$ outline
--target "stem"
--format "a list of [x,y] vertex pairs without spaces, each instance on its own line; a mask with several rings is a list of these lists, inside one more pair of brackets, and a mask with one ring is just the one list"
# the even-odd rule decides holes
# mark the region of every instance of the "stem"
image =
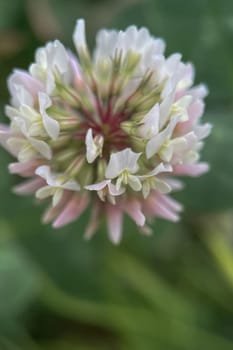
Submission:
[[121,333],[124,338],[126,332],[129,334],[149,336],[156,339],[160,339],[166,343],[174,346],[174,344],[178,346],[180,350],[186,350],[188,342],[190,350],[200,348],[204,348],[214,350],[232,350],[233,343],[221,337],[199,328],[191,326],[187,322],[183,322],[174,317],[171,319],[171,315],[161,314],[145,308],[137,307],[130,307],[127,305],[118,305],[99,303],[78,299],[72,296],[68,295],[57,287],[50,279],[44,277],[43,289],[40,298],[41,302],[54,312],[60,316],[75,320],[86,322],[95,325],[99,325],[111,330],[113,329]]

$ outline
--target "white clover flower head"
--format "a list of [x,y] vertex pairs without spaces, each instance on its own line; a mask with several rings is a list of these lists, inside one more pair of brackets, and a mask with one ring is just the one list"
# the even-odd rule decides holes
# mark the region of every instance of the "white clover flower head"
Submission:
[[208,170],[208,164],[199,161],[204,139],[210,134],[211,125],[201,123],[207,89],[204,85],[193,87],[194,73],[193,65],[181,62],[181,54],[174,54],[167,58],[164,54],[165,45],[163,40],[154,38],[146,28],[129,27],[124,31],[102,30],[97,34],[96,45],[93,56],[89,51],[86,39],[84,19],[79,19],[73,37],[78,56],[69,51],[57,40],[36,51],[35,62],[29,67],[29,71],[15,70],[8,80],[8,86],[11,96],[11,102],[6,108],[6,114],[9,118],[10,126],[0,125],[0,142],[18,161],[9,165],[10,172],[26,177],[26,181],[14,188],[17,194],[34,194],[39,201],[51,200],[43,218],[43,222],[52,222],[54,227],[60,227],[79,218],[89,205],[91,209],[90,222],[86,230],[85,237],[90,238],[99,227],[102,217],[106,218],[109,236],[115,244],[121,240],[123,214],[127,214],[140,228],[142,232],[149,233],[150,229],[146,224],[152,219],[158,217],[177,222],[182,206],[167,194],[182,188],[182,184],[176,177],[180,175],[198,176]]

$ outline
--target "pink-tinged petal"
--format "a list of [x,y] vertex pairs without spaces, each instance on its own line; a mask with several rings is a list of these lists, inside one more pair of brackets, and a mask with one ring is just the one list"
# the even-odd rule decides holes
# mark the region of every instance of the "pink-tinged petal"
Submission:
[[135,221],[138,226],[144,226],[145,222],[145,217],[141,210],[141,205],[139,201],[137,200],[128,200],[130,201],[125,201],[122,206],[122,209]]
[[177,210],[175,210],[175,203],[171,203],[168,199],[166,202],[166,199],[170,197],[167,196],[159,193],[155,191],[144,201],[143,205],[143,209],[148,219],[152,219],[154,217],[160,217],[166,219],[170,221],[176,222],[179,220],[179,216],[177,214]]
[[94,206],[92,210],[90,220],[89,218],[89,223],[86,229],[84,234],[84,238],[88,240],[92,238],[92,237],[95,233],[100,223],[101,217],[101,207],[99,206]]
[[184,122],[178,123],[175,130],[177,134],[185,134],[189,132],[193,129],[193,126],[198,120],[202,115],[204,111],[204,105],[203,101],[199,100],[196,100],[189,106],[188,111],[189,116],[189,120]]
[[0,143],[9,153],[9,147],[7,143],[8,140],[11,135],[11,132],[9,127],[5,125],[1,124],[0,125]]
[[43,163],[39,160],[34,160],[27,162],[23,163],[19,162],[15,163],[11,163],[8,168],[10,173],[13,174],[17,174],[25,177],[34,175],[35,173],[36,168],[40,166],[40,165],[44,163],[44,160]]
[[81,68],[79,63],[76,58],[71,52],[69,55],[70,63],[72,70],[73,73],[72,80],[74,87],[78,88],[81,87],[79,86],[84,84],[83,77],[81,72]]
[[14,91],[15,85],[21,85],[23,86],[36,98],[39,91],[43,91],[43,87],[41,83],[27,72],[25,71],[16,69],[10,76],[8,80],[8,87],[11,93],[11,95],[14,95],[15,89]]
[[70,200],[72,198],[73,194],[72,192],[68,191],[63,191],[63,195],[61,200],[54,208],[52,205],[48,207],[44,214],[42,218],[42,222],[45,224],[46,224],[53,221],[57,217],[58,217]]
[[181,212],[183,210],[183,206],[178,202],[174,199],[169,196],[161,194],[158,193],[157,197],[157,201],[158,200],[162,203],[168,208],[176,212]]
[[38,189],[45,185],[45,182],[40,178],[35,178],[26,181],[14,187],[13,190],[14,193],[20,195],[27,195],[35,193]]
[[29,74],[25,71],[21,70],[15,70],[10,76],[8,80],[8,87],[12,97],[12,104],[16,107],[18,107],[23,103],[33,106],[37,100],[37,95],[39,91],[43,91],[43,89],[42,85],[38,80],[34,78]]
[[120,242],[122,234],[122,223],[123,215],[122,210],[115,206],[109,205],[107,207],[107,220],[109,237],[112,242],[116,244],[117,244]]
[[194,177],[199,176],[209,171],[209,166],[208,164],[203,162],[203,163],[182,164],[175,165],[173,170],[174,174],[179,175],[187,175],[192,176]]
[[194,98],[199,99],[204,99],[208,94],[208,89],[206,85],[203,84],[199,84],[201,85],[196,86],[193,88],[189,90],[189,92]]
[[53,223],[53,228],[58,228],[63,226],[79,218],[79,217],[83,212],[86,208],[88,204],[88,198],[86,197],[79,197],[75,195],[74,195],[65,207],[64,209]]
[[205,106],[203,101],[199,99],[197,100],[196,100],[190,105],[188,110],[190,119],[193,123],[197,121],[203,114]]
[[170,208],[158,201],[156,201],[154,205],[154,214],[159,217],[166,219],[170,221],[175,222],[179,221],[179,216],[173,211]]

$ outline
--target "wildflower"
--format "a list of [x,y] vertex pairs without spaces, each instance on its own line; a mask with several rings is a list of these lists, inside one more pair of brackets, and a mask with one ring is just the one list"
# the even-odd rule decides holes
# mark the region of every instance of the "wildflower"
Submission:
[[154,38],[146,28],[129,27],[124,31],[102,30],[98,33],[96,47],[93,56],[89,52],[85,35],[85,24],[83,20],[78,20],[73,37],[78,57],[69,51],[57,40],[36,51],[35,62],[29,67],[29,71],[17,70],[9,77],[8,84],[12,102],[6,108],[6,114],[10,120],[10,126],[0,125],[0,142],[18,161],[9,165],[9,172],[25,177],[26,181],[14,188],[17,194],[34,194],[40,202],[51,198],[51,203],[43,217],[44,222],[52,222],[54,227],[60,227],[76,219],[90,206],[92,214],[84,237],[90,238],[98,228],[102,217],[106,217],[110,240],[117,244],[120,240],[122,235],[122,222],[124,213],[131,217],[144,233],[151,233],[147,223],[153,218],[160,217],[177,222],[182,206],[167,195],[171,192],[181,189],[183,184],[175,177],[179,175],[198,176],[208,170],[208,164],[199,161],[203,141],[209,134],[211,126],[200,122],[204,107],[203,100],[207,93],[205,85],[193,86],[194,72],[193,65],[182,63],[180,54],[174,54],[167,58],[164,55],[165,44],[163,40]]

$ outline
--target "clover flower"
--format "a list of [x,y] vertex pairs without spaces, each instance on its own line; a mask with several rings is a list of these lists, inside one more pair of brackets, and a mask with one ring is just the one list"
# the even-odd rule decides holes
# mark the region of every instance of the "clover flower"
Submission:
[[6,114],[10,120],[10,126],[0,125],[0,142],[18,161],[9,165],[9,172],[25,177],[26,181],[14,188],[17,194],[35,194],[38,201],[52,200],[43,217],[45,223],[52,222],[54,227],[60,227],[76,219],[90,206],[91,215],[85,235],[89,239],[97,229],[103,216],[106,218],[110,240],[116,243],[121,240],[123,213],[132,218],[145,234],[150,233],[150,229],[147,223],[157,216],[176,222],[183,207],[167,194],[182,188],[182,183],[177,179],[177,175],[199,176],[208,170],[208,164],[199,161],[203,140],[209,134],[211,126],[200,122],[204,107],[203,99],[208,92],[204,85],[193,87],[194,73],[193,65],[182,63],[180,54],[174,54],[166,58],[164,54],[164,41],[151,36],[146,28],[137,29],[134,25],[129,27],[124,31],[102,30],[97,34],[95,53],[90,55],[86,42],[84,20],[78,20],[73,37],[79,58],[69,51],[57,40],[37,50],[34,63],[29,67],[29,71],[15,70],[8,80],[8,85],[11,96],[11,104],[6,107]]

